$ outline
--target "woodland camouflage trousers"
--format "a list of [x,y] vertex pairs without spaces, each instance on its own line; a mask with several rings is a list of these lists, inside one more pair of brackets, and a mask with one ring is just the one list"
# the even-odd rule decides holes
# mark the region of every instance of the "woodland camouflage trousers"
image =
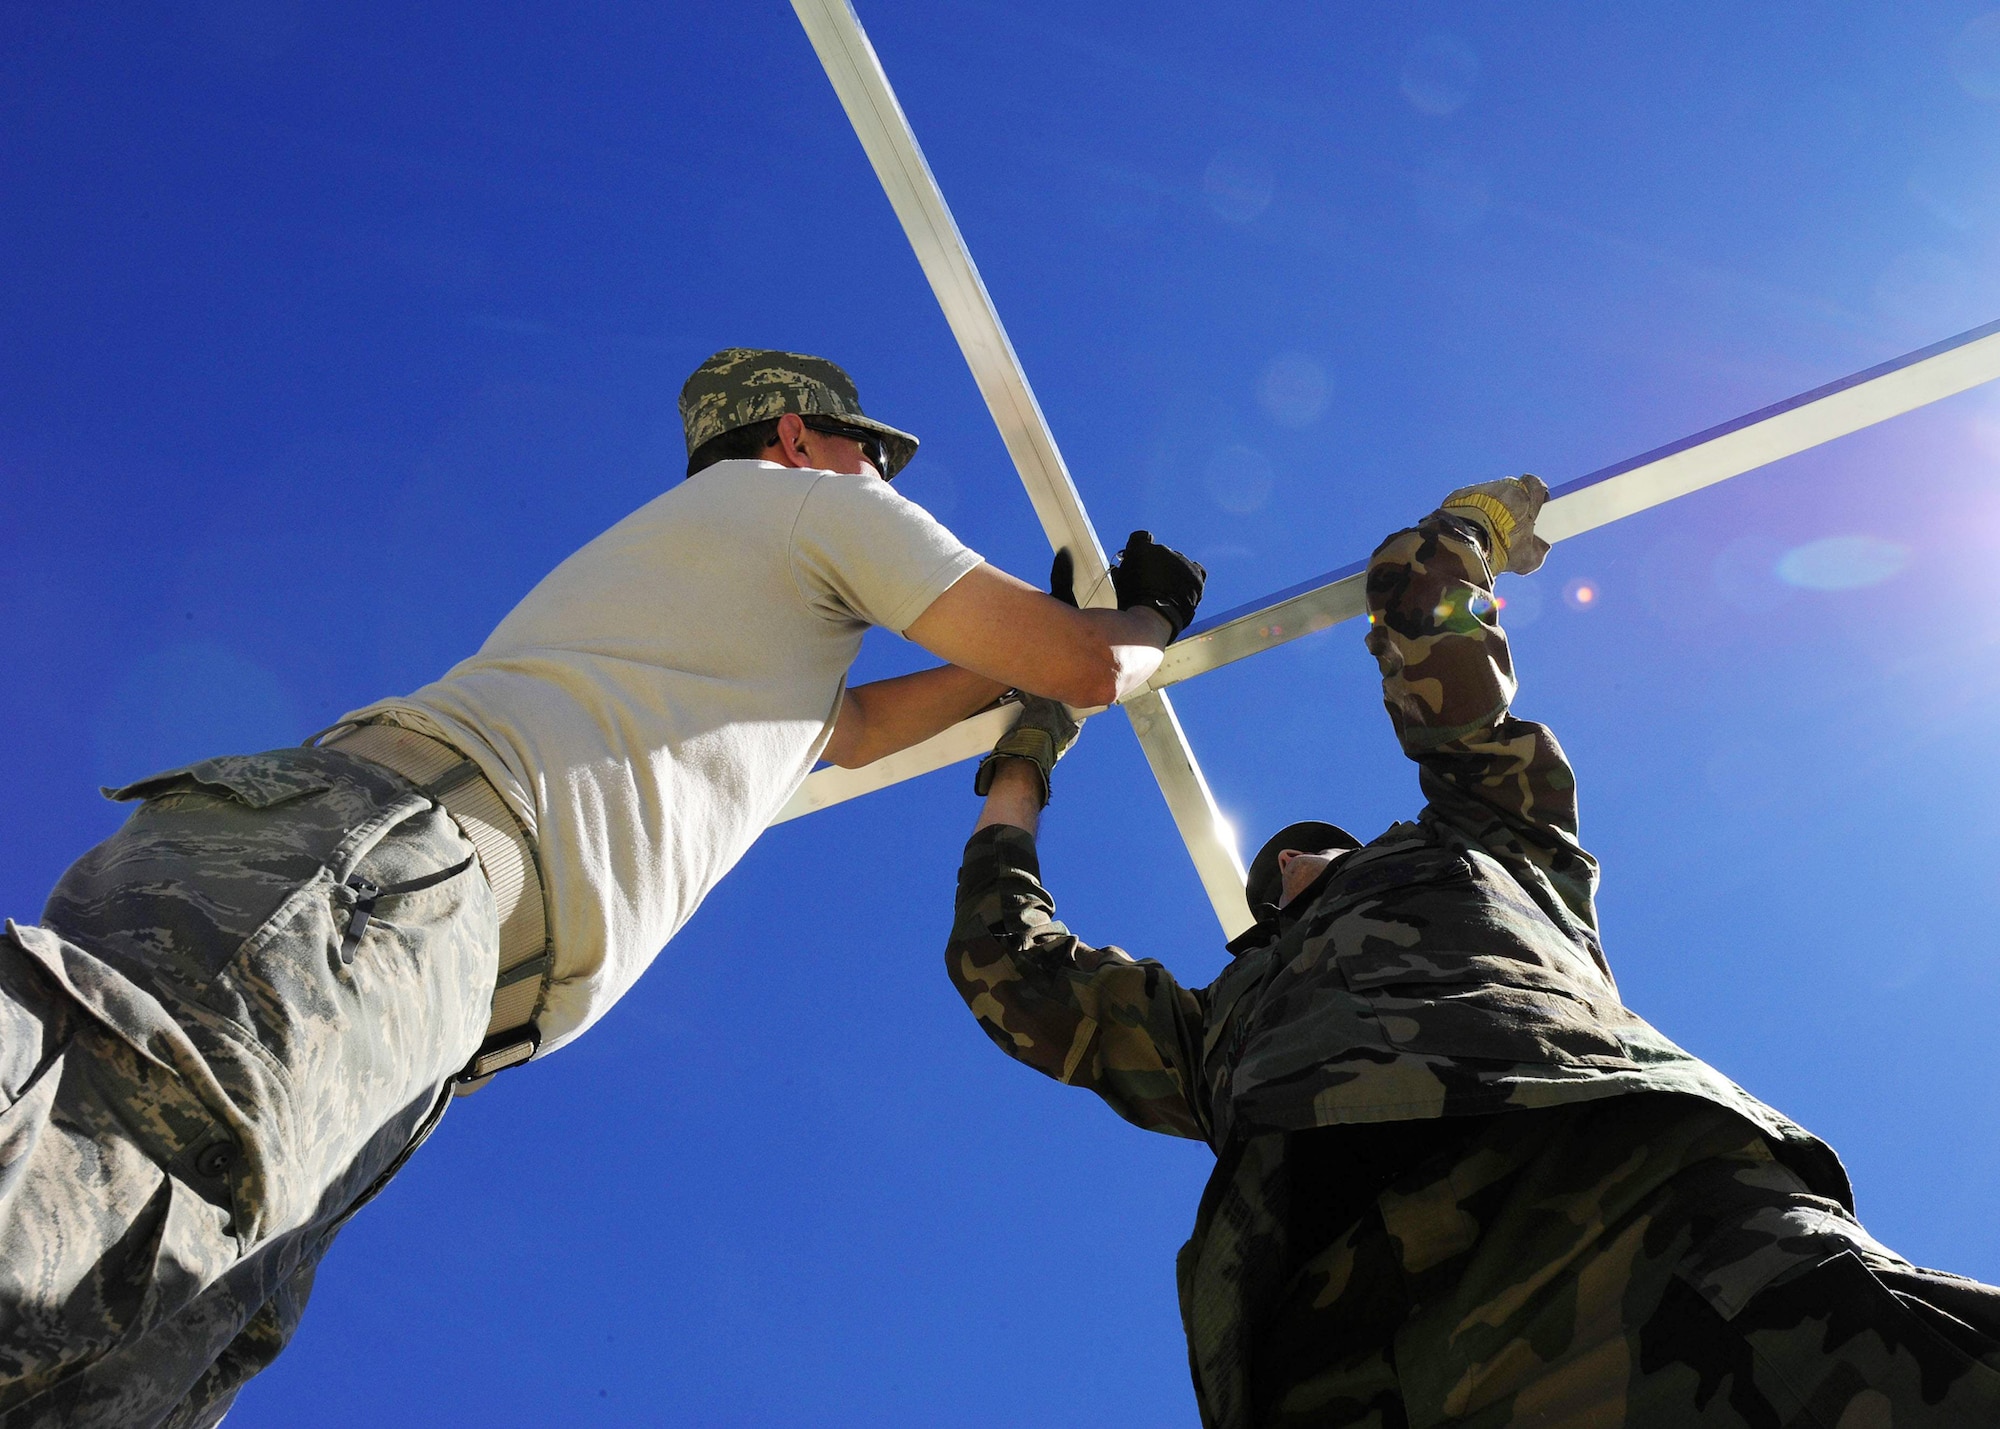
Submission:
[[[1784,1429],[1913,1429],[1918,1426],[2000,1427],[2000,1289],[1916,1267],[1874,1242],[1839,1204],[1809,1194],[1748,1124],[1707,1103],[1666,1095],[1645,1095],[1480,1118],[1470,1138],[1396,1176],[1364,1212],[1318,1250],[1307,1237],[1254,1337],[1253,1418],[1261,1429],[1454,1425],[1454,1429]],[[1292,1196],[1312,1195],[1294,1175]]]
[[[461,832],[432,800],[390,771],[333,751],[300,749],[213,760],[119,791],[145,801],[123,828],[64,874],[38,927],[8,926],[0,941],[0,1425],[116,1429],[211,1426],[291,1337],[318,1263],[346,1216],[383,1181],[444,1104],[440,1093],[482,1037],[498,954],[493,896]],[[381,900],[357,942],[353,876],[385,887],[442,874],[431,888]]]

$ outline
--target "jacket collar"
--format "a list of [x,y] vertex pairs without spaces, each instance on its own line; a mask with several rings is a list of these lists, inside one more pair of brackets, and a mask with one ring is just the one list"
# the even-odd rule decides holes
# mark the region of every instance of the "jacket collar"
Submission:
[[1281,908],[1269,903],[1258,905],[1252,909],[1258,921],[1226,944],[1226,949],[1233,958],[1281,937],[1305,915],[1319,899],[1336,873],[1347,861],[1349,855],[1344,855],[1329,864],[1314,881]]

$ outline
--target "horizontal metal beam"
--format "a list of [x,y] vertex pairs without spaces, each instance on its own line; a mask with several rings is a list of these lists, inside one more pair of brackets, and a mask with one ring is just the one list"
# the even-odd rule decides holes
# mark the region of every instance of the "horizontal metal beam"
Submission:
[[1557,542],[2000,378],[2000,320],[1890,360],[1556,487],[1536,530],[1548,541]]
[[[1537,523],[1537,532],[1553,544],[2000,377],[2000,321],[1932,345],[1557,486]],[[1167,653],[1149,686],[1156,691],[1364,613],[1364,560],[1348,565],[1194,624]]]
[[1160,691],[1187,679],[1366,613],[1364,583],[1367,563],[1364,559],[1236,608],[1193,627],[1168,649],[1149,686]]
[[[1996,321],[1556,487],[1537,530],[1553,542],[1573,536],[2000,377],[2000,323]],[[1364,559],[1196,623],[1169,649],[1150,687],[1160,689],[1364,614]],[[891,759],[857,770],[823,770],[813,774],[779,819],[789,818],[982,752],[996,736],[974,735],[969,721],[921,746],[936,762],[904,772],[890,771]]]
[[[1549,540],[1562,540],[1853,432],[2000,377],[2000,321],[1990,323],[1801,394],[1557,486],[1535,527]],[[1361,585],[1369,562],[1360,560],[1194,623],[1167,651],[1149,687],[1157,691],[1355,617],[1368,608]],[[934,762],[904,773],[888,759],[862,769],[821,769],[777,819],[789,819],[985,752],[996,738],[973,737],[969,721],[918,747]]]

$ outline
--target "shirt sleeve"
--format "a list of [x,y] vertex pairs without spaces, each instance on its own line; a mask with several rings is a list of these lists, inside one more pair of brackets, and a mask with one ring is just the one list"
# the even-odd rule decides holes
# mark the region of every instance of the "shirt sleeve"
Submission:
[[947,964],[953,984],[993,1041],[1009,1055],[1059,1081],[1093,1091],[1121,1116],[1146,1130],[1205,1140],[1209,1129],[1199,1075],[1205,1004],[1202,993],[1182,988],[1159,962],[1134,960],[1115,947],[1087,947],[1053,919],[1054,901],[1040,883],[1033,835],[996,824],[974,833],[965,848]]
[[808,492],[792,532],[791,557],[794,579],[807,606],[829,621],[860,621],[902,634],[941,594],[983,561],[929,514],[878,478],[829,473],[819,478]]
[[1366,642],[1382,674],[1384,702],[1404,752],[1419,766],[1427,818],[1449,825],[1496,857],[1559,922],[1573,921],[1595,945],[1597,862],[1579,843],[1575,777],[1556,738],[1546,726],[1513,717],[1509,708],[1517,687],[1506,636],[1499,625],[1482,533],[1476,526],[1440,512],[1387,539],[1372,556],[1366,580],[1370,627]]

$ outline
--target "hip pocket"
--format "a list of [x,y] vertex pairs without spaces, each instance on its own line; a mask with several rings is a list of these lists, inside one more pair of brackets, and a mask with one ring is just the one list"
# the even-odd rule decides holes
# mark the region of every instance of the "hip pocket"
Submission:
[[416,792],[388,795],[337,775],[324,752],[300,749],[214,759],[152,776],[109,793],[115,798],[142,801],[126,825],[71,866],[52,892],[42,921],[147,988],[197,989],[224,966],[303,887],[330,876],[389,826],[430,802]]
[[1743,1306],[1731,1326],[1757,1362],[1758,1380],[1793,1423],[1970,1426],[2000,1424],[2000,1373],[1991,1366],[2000,1344],[1921,1297],[1899,1293],[1870,1270],[1864,1256],[1849,1248],[1794,1276],[1772,1283]]

